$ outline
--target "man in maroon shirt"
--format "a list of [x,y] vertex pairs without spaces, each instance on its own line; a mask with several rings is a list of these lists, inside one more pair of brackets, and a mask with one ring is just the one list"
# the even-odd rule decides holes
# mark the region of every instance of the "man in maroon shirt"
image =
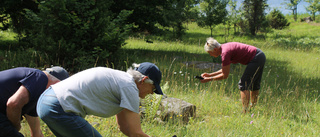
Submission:
[[247,66],[239,82],[239,86],[241,98],[243,106],[243,111],[244,113],[248,112],[249,101],[251,96],[252,108],[256,104],[259,93],[261,79],[266,58],[263,52],[259,49],[253,46],[237,42],[231,42],[223,44],[218,43],[216,40],[210,37],[211,38],[207,38],[207,41],[204,47],[206,51],[210,54],[210,56],[216,57],[221,56],[222,60],[222,69],[212,73],[204,73],[200,75],[204,78],[200,82],[205,83],[210,81],[226,79],[228,77],[230,70],[230,63],[234,64],[239,63]]

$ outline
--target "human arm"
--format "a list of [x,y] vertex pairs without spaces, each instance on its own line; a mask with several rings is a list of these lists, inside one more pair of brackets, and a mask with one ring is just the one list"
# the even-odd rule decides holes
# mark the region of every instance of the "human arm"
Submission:
[[21,115],[23,106],[29,102],[29,92],[22,84],[17,91],[16,92],[16,93],[11,96],[8,100],[6,105],[7,105],[6,113],[8,118],[15,128],[19,131],[21,127],[20,121],[21,119]]
[[220,80],[225,79],[229,76],[230,70],[230,64],[226,66],[221,67],[223,68],[215,72],[211,73],[204,73],[200,75],[205,79],[201,80],[201,83],[205,83],[213,80]]
[[27,121],[29,125],[31,132],[31,136],[34,137],[44,137],[41,131],[40,126],[40,121],[38,117],[28,116],[30,115],[25,115]]
[[203,77],[212,77],[222,73],[222,69],[221,69],[217,71],[212,73],[204,73],[200,75]]
[[139,114],[134,112],[127,109],[123,109],[121,112],[116,115],[118,126],[121,132],[122,132],[126,135],[130,137],[134,136],[135,137],[150,137],[142,131],[140,123],[140,118]]

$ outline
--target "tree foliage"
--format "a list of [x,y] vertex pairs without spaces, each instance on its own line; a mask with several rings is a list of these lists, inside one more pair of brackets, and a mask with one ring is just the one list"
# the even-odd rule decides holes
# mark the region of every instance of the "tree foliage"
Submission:
[[158,26],[165,28],[173,28],[174,37],[180,38],[185,30],[183,23],[187,21],[191,18],[196,18],[197,12],[194,7],[198,4],[198,0],[131,0],[115,1],[117,0],[105,1],[85,0],[81,1],[75,0],[40,0],[36,1],[32,0],[25,0],[21,1],[15,0],[0,0],[0,23],[2,23],[1,29],[6,29],[12,27],[21,37],[20,42],[23,46],[35,49],[38,53],[45,54],[49,59],[48,64],[60,64],[68,67],[81,69],[80,62],[88,62],[84,66],[95,63],[108,63],[111,58],[117,58],[115,53],[124,43],[125,39],[133,28],[137,31],[146,31],[150,33],[159,32]]
[[204,0],[200,2],[200,6],[201,12],[200,16],[197,22],[197,24],[201,27],[209,27],[211,31],[211,37],[212,35],[212,31],[215,25],[217,25],[223,22],[225,19],[227,15],[226,4],[227,6],[228,1],[226,0]]
[[166,27],[170,27],[174,29],[174,35],[179,38],[184,32],[185,29],[182,24],[187,21],[191,18],[196,14],[193,8],[198,2],[198,0],[151,0],[153,1],[147,0],[127,0],[117,1],[115,0],[113,5],[109,9],[115,13],[119,12],[124,9],[134,11],[128,18],[127,22],[135,24],[137,27],[133,30],[136,32],[146,32],[155,34],[156,33],[160,33],[158,26]]
[[[124,22],[126,18],[131,12],[123,10],[120,14],[115,14],[108,10],[112,3],[111,2],[86,0],[82,1],[72,0],[67,1],[61,0],[51,0],[47,1],[40,1],[39,6],[39,14],[30,10],[26,10],[26,17],[33,23],[29,29],[26,29],[27,36],[25,40],[32,44],[32,47],[48,56],[50,60],[49,64],[60,64],[72,68],[82,69],[95,64],[98,59],[106,59],[102,61],[103,65],[107,63],[108,59],[115,55],[115,53],[124,43],[126,37],[131,26]],[[82,62],[86,62],[88,64],[83,64]]]
[[315,17],[317,16],[315,16],[317,12],[320,12],[320,0],[305,0],[308,4],[309,2],[309,6],[305,7],[308,12],[312,15],[312,19],[315,20]]
[[303,0],[285,0],[284,4],[286,5],[286,9],[292,10],[292,15],[294,16],[294,20],[297,21],[297,5]]
[[0,3],[0,22],[2,25],[1,27],[0,25],[0,29],[5,30],[6,30],[10,27],[11,28],[17,33],[18,33],[19,37],[21,37],[24,30],[26,27],[27,29],[30,24],[31,23],[27,21],[24,15],[25,13],[24,9],[28,9],[35,12],[39,12],[38,11],[37,5],[34,0],[1,0]]
[[227,16],[227,23],[228,25],[231,24],[234,26],[234,33],[238,32],[236,31],[237,25],[240,21],[241,17],[241,13],[239,9],[237,9],[237,0],[230,0],[228,4],[230,8],[229,14]]
[[183,25],[183,23],[187,22],[190,17],[192,18],[197,12],[191,9],[197,4],[197,1],[189,0],[171,0],[171,4],[169,8],[163,10],[165,25],[163,26],[167,26],[173,28],[174,36],[174,38],[181,38],[181,37],[185,32],[185,28]]
[[278,10],[277,9],[273,9],[275,10],[271,11],[267,17],[269,24],[272,28],[277,29],[283,29],[289,26],[290,24],[283,14]]
[[257,31],[264,27],[266,21],[265,16],[265,9],[269,6],[266,4],[266,0],[244,0],[243,5],[243,18],[244,16],[243,24],[245,24],[244,26],[248,27],[249,31],[252,35],[256,35]]
[[119,13],[124,9],[131,11],[132,11],[132,14],[127,18],[127,22],[129,23],[133,23],[137,26],[134,31],[149,31],[150,33],[155,32],[157,31],[154,24],[158,23],[163,24],[164,20],[162,17],[163,13],[163,10],[167,8],[170,4],[171,2],[168,0],[114,0],[113,4],[108,8],[114,13]]

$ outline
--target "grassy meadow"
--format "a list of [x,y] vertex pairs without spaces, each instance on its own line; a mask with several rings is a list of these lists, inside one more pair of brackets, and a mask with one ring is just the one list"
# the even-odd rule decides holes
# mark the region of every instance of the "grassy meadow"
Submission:
[[[191,118],[188,124],[183,124],[178,117],[170,119],[166,123],[159,122],[150,117],[141,120],[142,129],[149,135],[157,137],[170,137],[174,135],[188,137],[237,136],[320,136],[320,110],[319,112],[320,83],[320,23],[314,23],[292,22],[289,28],[282,30],[275,30],[271,31],[266,34],[259,34],[255,37],[241,34],[234,35],[231,28],[229,35],[225,35],[225,31],[224,26],[220,25],[215,28],[212,36],[221,43],[236,41],[249,44],[257,47],[264,51],[267,59],[261,84],[260,94],[257,106],[250,113],[242,114],[242,106],[238,86],[238,82],[246,66],[238,64],[231,64],[232,69],[228,79],[224,80],[205,83],[201,83],[193,77],[202,73],[211,71],[186,66],[184,62],[195,61],[202,61],[219,63],[219,59],[210,57],[203,49],[204,42],[210,35],[210,29],[199,28],[195,23],[188,24],[188,29],[186,35],[180,40],[168,40],[164,37],[156,36],[149,36],[153,43],[149,43],[145,42],[144,37],[130,37],[126,42],[128,43],[120,50],[124,61],[127,65],[123,66],[123,70],[128,67],[134,62],[138,63],[146,61],[156,63],[162,72],[163,76],[161,84],[165,94],[169,97],[178,98],[193,104],[197,107],[195,118]],[[35,62],[43,61],[41,57],[34,52],[24,53],[26,52],[12,51],[6,45],[6,48],[0,48],[0,59],[1,69],[5,69],[18,66],[37,67]],[[115,117],[107,118],[100,118],[92,116],[87,116],[88,122],[94,124],[97,130],[104,136],[126,136],[117,129]],[[11,32],[0,32],[1,45],[9,44],[15,41]],[[42,124],[43,134],[49,137],[54,136],[43,122]],[[30,136],[29,129],[24,121],[22,131],[26,136]],[[5,59],[1,59],[9,56],[11,60]],[[156,101],[149,99],[150,104]]]

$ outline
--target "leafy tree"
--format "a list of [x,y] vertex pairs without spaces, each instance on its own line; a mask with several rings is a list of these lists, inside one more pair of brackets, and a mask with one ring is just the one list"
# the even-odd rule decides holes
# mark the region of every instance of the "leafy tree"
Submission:
[[165,23],[160,25],[167,26],[173,28],[174,38],[181,38],[181,37],[185,32],[185,28],[182,24],[188,21],[188,18],[195,17],[195,14],[198,12],[193,10],[195,6],[197,3],[197,1],[189,0],[171,0],[171,4],[169,8],[163,9],[163,14],[164,22]]
[[234,33],[238,32],[237,31],[236,29],[237,27],[238,22],[239,24],[240,18],[240,11],[241,10],[237,9],[237,0],[230,0],[228,4],[230,8],[229,15],[228,13],[227,20],[228,24],[231,23],[234,27]]
[[212,31],[215,25],[222,23],[225,19],[227,14],[226,6],[228,2],[227,0],[202,0],[200,3],[201,14],[197,22],[197,24],[201,27],[209,27],[211,31],[211,37],[212,35]]
[[130,24],[135,24],[136,26],[137,27],[133,30],[136,31],[147,31],[150,33],[156,32],[157,30],[156,26],[154,25],[158,23],[164,25],[163,10],[169,8],[172,2],[169,0],[115,0],[109,8],[112,12],[117,14],[121,12],[121,11],[125,9],[133,12],[132,13],[132,14],[128,16],[127,21]]
[[34,12],[38,12],[37,5],[34,0],[1,0],[0,3],[0,23],[2,23],[2,28],[0,25],[0,29],[5,30],[9,28],[9,27],[13,29],[19,35],[17,36],[22,37],[24,30],[27,29],[30,24],[30,22],[26,19],[24,15],[25,13],[24,9],[28,9]]
[[297,5],[302,1],[300,0],[284,0],[287,2],[282,3],[286,5],[286,9],[292,10],[292,15],[294,16],[294,20],[297,21]]
[[289,26],[290,24],[283,14],[279,11],[280,10],[275,9],[274,10],[270,12],[267,18],[268,18],[269,24],[272,28],[277,29],[283,29]]
[[318,12],[320,12],[320,0],[304,0],[311,5],[307,6],[309,7],[305,7],[308,12],[312,15],[313,20],[315,20],[315,16],[316,18],[315,14]]
[[148,34],[153,33],[153,34],[163,32],[159,30],[158,26],[166,27],[170,27],[174,29],[174,33],[175,37],[180,37],[184,32],[185,28],[183,27],[183,23],[187,21],[191,18],[194,18],[197,13],[195,11],[193,7],[198,3],[198,0],[151,0],[153,1],[147,0],[123,0],[119,1],[115,1],[109,9],[115,13],[117,13],[124,9],[130,10],[134,12],[128,17],[127,22],[132,23],[136,25],[134,31],[139,32],[147,32]]
[[198,14],[199,16],[200,11],[199,7],[195,5],[199,4],[199,0],[186,0],[186,5],[184,9],[184,11],[186,18],[187,24],[190,21],[194,21],[198,19]]
[[26,15],[29,20],[33,22],[31,29],[26,30],[27,35],[26,39],[33,48],[48,56],[50,60],[49,64],[60,64],[69,68],[74,68],[73,72],[79,70],[86,68],[90,65],[97,63],[97,60],[101,60],[102,65],[106,64],[111,57],[116,56],[115,52],[123,45],[131,26],[125,23],[126,17],[132,12],[124,11],[117,15],[108,10],[112,3],[113,2],[85,0],[84,1],[70,0],[66,1],[62,0],[49,0],[47,1],[40,1],[39,6],[39,13],[36,13],[30,10],[26,10]]
[[252,35],[256,35],[256,32],[263,27],[264,24],[266,20],[265,17],[265,9],[269,6],[266,4],[266,0],[244,0],[243,5],[243,15],[245,19],[245,23],[246,21],[249,29],[249,31]]

